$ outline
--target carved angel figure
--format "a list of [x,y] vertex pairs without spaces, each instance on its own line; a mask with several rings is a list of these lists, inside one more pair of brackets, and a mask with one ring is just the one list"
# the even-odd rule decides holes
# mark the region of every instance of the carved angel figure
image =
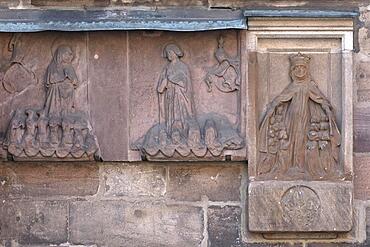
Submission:
[[59,119],[65,115],[69,113],[73,112],[74,104],[74,89],[77,87],[78,81],[75,71],[72,65],[72,61],[74,57],[73,51],[69,46],[61,45],[56,50],[52,61],[47,68],[46,79],[45,85],[47,89],[47,93],[46,97],[45,108],[46,112],[49,117],[53,117]]
[[218,39],[218,48],[215,53],[215,57],[218,63],[214,66],[209,69],[207,75],[206,73],[205,81],[208,87],[208,92],[212,92],[212,84],[214,84],[220,91],[225,92],[232,92],[240,89],[240,77],[239,72],[240,68],[239,59],[237,58],[232,58],[225,52],[224,47],[224,40],[222,36]]
[[258,175],[270,178],[279,178],[298,179],[313,178],[317,179],[334,177],[337,178],[341,175],[342,171],[339,166],[339,158],[340,134],[336,124],[332,106],[327,98],[319,89],[317,85],[311,78],[309,70],[310,57],[299,53],[290,58],[291,63],[290,74],[292,81],[267,107],[267,112],[259,128],[259,140]]

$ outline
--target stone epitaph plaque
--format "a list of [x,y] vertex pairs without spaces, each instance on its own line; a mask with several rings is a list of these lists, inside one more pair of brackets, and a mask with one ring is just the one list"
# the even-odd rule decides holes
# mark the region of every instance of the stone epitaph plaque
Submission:
[[[249,62],[248,98],[249,170],[250,185],[248,189],[249,203],[248,218],[250,231],[268,233],[301,232],[346,232],[352,229],[352,105],[352,19],[298,19],[280,18],[276,20],[265,18],[250,18],[249,25],[251,31],[246,34]],[[306,28],[297,32],[297,23]]]
[[[98,141],[91,124],[87,104],[87,75],[85,37],[83,33],[70,34],[66,35],[48,33],[40,34],[23,34],[17,33],[11,34],[3,33],[0,37],[0,45],[3,46],[0,70],[1,94],[0,99],[1,121],[0,142],[5,158],[16,160],[74,160],[78,161],[99,158],[100,152]],[[42,45],[46,49],[40,49]]]
[[[237,32],[233,31],[193,33],[182,33],[160,32],[155,33],[137,32],[130,36],[130,49],[131,57],[130,76],[132,80],[130,84],[130,92],[132,96],[130,100],[130,160],[139,160],[143,159],[154,160],[245,160],[246,155],[245,122],[241,103],[243,91],[242,68],[239,53],[239,42]],[[147,58],[142,56],[143,52]]]

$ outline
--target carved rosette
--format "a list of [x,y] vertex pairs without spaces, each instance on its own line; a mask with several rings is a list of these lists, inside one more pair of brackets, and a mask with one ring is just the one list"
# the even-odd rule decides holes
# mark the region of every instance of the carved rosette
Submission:
[[287,224],[291,225],[295,225],[300,228],[308,228],[312,225],[315,224],[320,216],[321,211],[321,205],[320,200],[318,196],[315,191],[308,187],[298,185],[290,188],[286,191],[282,197],[280,204],[282,209],[283,215],[283,219]]

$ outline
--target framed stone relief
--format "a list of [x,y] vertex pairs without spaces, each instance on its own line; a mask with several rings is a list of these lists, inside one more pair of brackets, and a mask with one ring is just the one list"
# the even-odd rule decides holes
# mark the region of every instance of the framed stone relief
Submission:
[[90,121],[87,104],[87,75],[85,37],[82,33],[67,36],[53,33],[38,34],[2,33],[0,39],[3,46],[0,79],[2,84],[0,108],[1,112],[1,139],[2,147],[8,159],[17,160],[91,160],[100,156],[99,144]]
[[[154,34],[142,32],[137,32],[130,36],[130,51],[133,58],[130,73],[132,80],[130,84],[130,160],[246,160],[245,117],[241,102],[244,89],[242,77],[242,62],[239,55],[240,46],[238,34],[234,31],[224,31],[222,32],[194,33],[181,33],[159,32]],[[141,46],[145,41],[146,47]]]
[[352,178],[352,55],[352,19],[266,18],[249,18],[249,32],[245,33],[248,50],[248,136],[249,156],[248,167],[250,182],[248,191],[249,219],[249,231],[268,234],[288,232],[343,232],[350,231],[352,227],[352,193],[353,189]]

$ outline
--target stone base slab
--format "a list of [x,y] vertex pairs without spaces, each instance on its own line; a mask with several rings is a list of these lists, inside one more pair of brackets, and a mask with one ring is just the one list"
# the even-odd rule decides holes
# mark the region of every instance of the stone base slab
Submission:
[[351,230],[352,226],[352,202],[353,186],[351,182],[301,181],[259,181],[250,183],[248,192],[249,200],[249,230],[255,232],[346,232]]

